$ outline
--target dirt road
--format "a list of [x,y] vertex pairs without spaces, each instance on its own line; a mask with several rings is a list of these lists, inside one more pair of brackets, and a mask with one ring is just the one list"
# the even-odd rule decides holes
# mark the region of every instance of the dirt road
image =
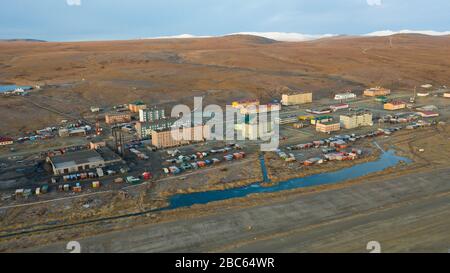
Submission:
[[[80,240],[83,252],[211,252],[220,251],[243,252],[334,252],[338,251],[353,252],[367,252],[366,243],[373,240],[379,241],[384,252],[447,252],[450,247],[450,231],[448,227],[450,223],[450,167],[438,171],[416,174],[409,174],[399,178],[369,182],[338,189],[302,195],[291,195],[284,200],[237,210],[224,210],[223,213],[192,219],[182,219],[171,222],[138,227],[133,229],[105,234]],[[65,242],[27,250],[33,252],[65,252]]]

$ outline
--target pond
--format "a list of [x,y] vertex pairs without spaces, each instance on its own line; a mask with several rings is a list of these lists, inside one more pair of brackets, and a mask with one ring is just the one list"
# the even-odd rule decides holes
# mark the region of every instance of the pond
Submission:
[[30,86],[26,86],[10,85],[0,85],[0,93],[2,93],[16,90],[17,88],[21,88],[25,90],[29,90],[33,88]]

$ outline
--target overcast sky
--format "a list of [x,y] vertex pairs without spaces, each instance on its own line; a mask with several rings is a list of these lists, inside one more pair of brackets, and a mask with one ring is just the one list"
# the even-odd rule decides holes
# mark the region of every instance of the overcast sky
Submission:
[[1,0],[0,27],[0,39],[21,38],[29,38],[53,41],[121,39],[176,35],[186,33],[196,35],[219,35],[238,32],[294,32],[308,34],[362,34],[382,30],[400,30],[404,29],[446,31],[450,31],[450,0],[278,0],[109,0]]

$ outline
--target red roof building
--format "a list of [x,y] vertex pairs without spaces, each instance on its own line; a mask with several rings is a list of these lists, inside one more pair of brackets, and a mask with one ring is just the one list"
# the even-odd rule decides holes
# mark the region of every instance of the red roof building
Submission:
[[6,137],[0,137],[0,146],[10,145],[14,143],[12,142],[14,142],[12,138]]
[[418,114],[424,118],[438,117],[439,115],[439,113],[430,111],[421,111],[416,113]]

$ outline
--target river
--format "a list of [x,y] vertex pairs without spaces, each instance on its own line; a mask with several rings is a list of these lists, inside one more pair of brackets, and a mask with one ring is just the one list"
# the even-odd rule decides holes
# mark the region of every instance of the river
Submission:
[[[265,188],[259,183],[255,183],[247,186],[231,189],[174,195],[169,198],[169,206],[162,210],[174,209],[184,207],[188,207],[197,204],[205,204],[211,202],[243,197],[253,194],[260,193],[270,193],[307,187],[337,183],[352,179],[358,178],[372,173],[381,171],[389,167],[395,166],[401,161],[408,163],[411,162],[408,158],[397,156],[393,150],[391,150],[381,154],[380,158],[376,161],[358,164],[351,167],[340,170],[334,172],[322,173],[306,177],[290,179]],[[263,158],[260,158],[263,172],[264,181],[268,181],[267,174],[267,170],[265,170],[265,163]]]

